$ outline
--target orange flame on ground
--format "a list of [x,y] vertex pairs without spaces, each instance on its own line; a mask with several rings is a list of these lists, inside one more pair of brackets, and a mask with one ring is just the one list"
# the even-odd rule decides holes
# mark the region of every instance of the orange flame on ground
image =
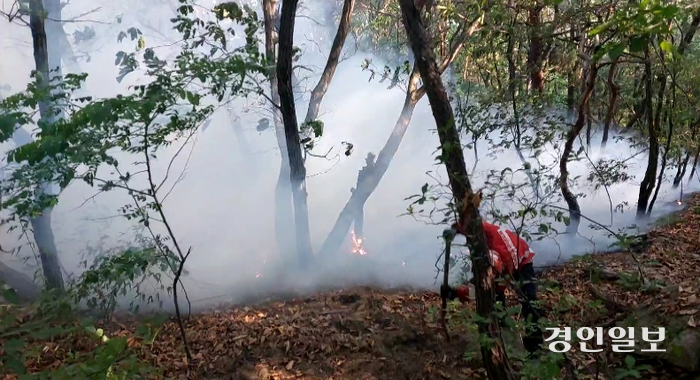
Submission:
[[363,244],[364,239],[360,238],[357,237],[354,231],[355,230],[351,230],[351,235],[353,247],[351,251],[351,253],[362,255],[366,255],[368,252],[364,249]]

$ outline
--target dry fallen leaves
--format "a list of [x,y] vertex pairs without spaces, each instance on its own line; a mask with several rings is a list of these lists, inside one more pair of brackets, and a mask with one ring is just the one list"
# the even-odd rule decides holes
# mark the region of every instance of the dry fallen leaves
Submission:
[[[445,343],[437,325],[428,318],[428,309],[439,305],[439,296],[434,292],[391,291],[366,288],[353,288],[280,302],[269,302],[256,307],[220,308],[215,312],[191,317],[186,323],[190,343],[200,375],[224,377],[250,367],[252,376],[263,372],[276,379],[295,378],[314,379],[411,378],[478,379],[486,377],[483,368],[471,367],[463,360],[466,333],[454,326],[450,327],[456,339]],[[650,236],[651,245],[637,257],[642,264],[645,275],[652,274],[667,285],[676,284],[681,295],[677,301],[661,302],[658,293],[628,289],[617,282],[596,283],[596,288],[612,300],[627,305],[652,305],[660,314],[689,315],[688,326],[697,327],[700,323],[695,318],[699,303],[700,255],[682,253],[696,251],[700,243],[700,216],[691,211],[700,201],[697,196],[688,202],[690,208],[682,214],[682,223],[653,232]],[[585,263],[571,262],[541,275],[542,280],[557,283],[561,291],[553,293],[541,287],[540,295],[546,311],[558,310],[557,318],[570,326],[598,324],[618,320],[625,315],[596,314],[584,306],[595,299],[588,287],[591,278],[585,276]],[[109,333],[127,337],[129,346],[145,361],[162,369],[167,377],[179,378],[187,375],[188,369],[176,324],[172,322],[166,323],[153,341],[147,344],[133,333],[139,322],[122,320],[110,323],[105,329]],[[63,342],[43,342],[44,354],[26,364],[35,373],[50,366],[59,366],[69,353],[59,347],[73,347],[77,350],[88,350],[94,345],[84,337],[72,337]],[[628,253],[595,255],[594,260],[600,265],[617,272],[638,273],[638,264]],[[579,369],[593,365],[597,359],[575,352],[570,358]],[[654,368],[656,378],[676,378],[663,368]],[[560,307],[565,295],[576,301],[568,309]],[[29,312],[19,317],[21,322],[32,317]],[[514,295],[509,294],[511,305],[516,303]],[[462,307],[474,308],[473,303]]]

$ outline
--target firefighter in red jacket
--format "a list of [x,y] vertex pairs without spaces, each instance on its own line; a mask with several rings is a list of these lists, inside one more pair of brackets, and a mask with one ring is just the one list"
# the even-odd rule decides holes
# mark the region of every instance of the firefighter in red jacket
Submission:
[[[534,253],[530,250],[529,245],[512,231],[503,229],[493,224],[482,221],[484,231],[489,253],[491,265],[496,273],[496,301],[502,303],[505,307],[505,290],[511,278],[518,283],[520,290],[523,294],[519,296],[521,300],[523,318],[530,321],[532,325],[527,330],[526,336],[523,340],[524,347],[531,353],[537,351],[543,343],[543,334],[541,329],[537,324],[541,313],[533,303],[537,300],[537,288],[533,264]],[[469,302],[469,284],[463,284],[455,288],[451,287],[445,289],[441,287],[441,295],[453,300],[458,299],[464,303]],[[466,236],[459,223],[452,226],[460,233]]]

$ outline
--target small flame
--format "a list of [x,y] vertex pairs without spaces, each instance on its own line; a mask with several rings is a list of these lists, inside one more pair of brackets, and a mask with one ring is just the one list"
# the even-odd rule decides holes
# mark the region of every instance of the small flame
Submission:
[[260,273],[256,273],[255,277],[257,278],[261,278],[262,276],[262,274]]
[[367,251],[364,249],[363,244],[364,239],[360,238],[357,237],[354,231],[355,230],[351,230],[351,235],[353,246],[351,253],[355,253],[361,255],[366,255]]
[[676,202],[679,206],[682,205],[682,201],[680,200],[679,200]]

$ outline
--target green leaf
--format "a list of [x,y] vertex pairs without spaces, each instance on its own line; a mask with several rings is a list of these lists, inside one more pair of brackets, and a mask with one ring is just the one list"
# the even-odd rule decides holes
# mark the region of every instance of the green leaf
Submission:
[[624,52],[626,48],[626,44],[622,43],[618,43],[611,47],[611,48],[608,53],[609,56],[611,60],[615,60],[621,56]]
[[22,359],[16,356],[6,356],[2,358],[1,363],[8,369],[10,373],[13,373],[18,375],[22,375],[26,374],[26,368],[23,363]]
[[512,306],[506,309],[507,316],[508,315],[515,315],[519,313],[521,308],[520,306]]
[[637,36],[631,38],[629,44],[629,48],[630,52],[640,52],[644,50],[647,46],[648,44],[648,38],[646,37]]
[[672,5],[666,5],[668,6],[663,6],[659,9],[653,12],[653,13],[661,16],[662,18],[666,19],[670,19],[674,17],[678,14],[679,10],[678,6]]
[[58,327],[52,327],[54,328],[49,328],[41,330],[38,331],[32,334],[32,337],[36,339],[46,339],[51,338],[63,333],[67,333],[70,331],[69,330]]
[[635,358],[631,355],[627,355],[625,359],[625,364],[626,364],[628,368],[630,368],[634,366],[636,362]]
[[6,341],[3,347],[7,354],[11,354],[19,352],[25,345],[25,341],[20,339],[11,339],[7,341]]
[[673,44],[670,42],[666,40],[662,41],[661,40],[660,47],[661,49],[667,52],[671,52],[673,48]]
[[592,37],[605,31],[610,27],[612,23],[611,22],[607,22],[607,23],[602,24],[595,27],[588,32],[588,35]]
[[4,290],[3,288],[1,295],[5,300],[11,304],[15,304],[16,305],[20,303],[19,297],[14,289],[10,288],[5,288]]
[[111,355],[115,357],[120,355],[127,347],[127,343],[126,339],[122,338],[114,338],[106,341],[107,348],[107,352]]

